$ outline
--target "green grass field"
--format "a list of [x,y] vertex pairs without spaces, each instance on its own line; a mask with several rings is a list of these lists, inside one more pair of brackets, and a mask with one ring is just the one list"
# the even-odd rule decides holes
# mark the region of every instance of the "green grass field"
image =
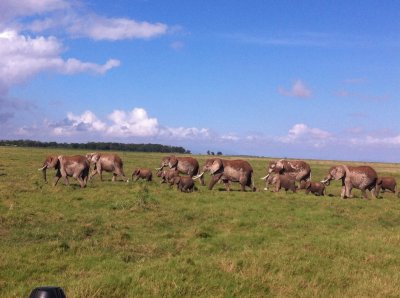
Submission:
[[[233,184],[234,191],[226,192],[220,183],[211,191],[197,184],[199,191],[194,193],[181,193],[160,184],[157,176],[152,183],[140,182],[132,183],[120,182],[112,183],[110,173],[103,174],[106,181],[101,182],[96,175],[83,190],[73,178],[67,187],[61,181],[57,187],[44,183],[41,173],[37,171],[47,154],[75,155],[88,153],[81,151],[0,147],[0,297],[28,297],[32,289],[38,286],[55,285],[62,287],[68,297],[136,297],[144,296],[189,297],[193,296],[212,297],[400,297],[400,200],[390,193],[385,193],[382,199],[360,200],[360,191],[353,190],[356,199],[340,200],[340,182],[332,182],[327,190],[328,196],[318,197],[303,193],[239,192],[239,185]],[[165,154],[153,154],[120,152],[126,173],[129,177],[135,167],[157,167]],[[246,158],[254,167],[256,187],[260,190],[265,186],[259,178],[265,175],[266,158]],[[310,160],[313,180],[321,180],[331,165],[339,162]],[[371,164],[380,175],[393,175],[400,181],[400,164]],[[197,156],[201,165],[208,156]],[[47,173],[50,182],[53,175],[52,169]]]

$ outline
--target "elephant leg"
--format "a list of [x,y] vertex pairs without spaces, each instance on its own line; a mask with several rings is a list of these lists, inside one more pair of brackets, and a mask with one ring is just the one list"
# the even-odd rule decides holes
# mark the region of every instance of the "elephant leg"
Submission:
[[97,169],[94,169],[90,175],[89,180],[93,178],[93,175],[94,177],[97,173],[98,175]]
[[365,189],[361,189],[362,196],[364,199],[368,199],[367,192],[366,194],[366,189],[364,188]]
[[60,170],[60,173],[63,178],[64,182],[65,185],[69,185],[68,176],[65,170]]
[[86,186],[83,179],[81,179],[83,178],[79,176],[77,177],[76,178],[79,183],[81,188],[84,188]]
[[222,177],[222,173],[220,174],[218,174],[213,176],[211,181],[210,181],[208,189],[211,190],[214,186],[220,179]]
[[281,188],[281,183],[279,179],[278,180],[276,183],[274,192],[275,191],[276,193],[277,191],[278,193]]
[[115,182],[117,175],[116,173],[113,173],[112,180],[112,182]]
[[69,185],[69,180],[66,174],[65,176],[63,176],[64,183],[65,185]]
[[341,198],[346,198],[346,188],[343,184],[341,192]]
[[240,185],[241,187],[241,191],[244,191],[245,193],[246,189],[245,188],[247,184],[247,179],[245,177],[241,177],[239,180]]
[[377,186],[373,187],[370,191],[373,199],[376,199],[378,196],[376,192],[376,187]]

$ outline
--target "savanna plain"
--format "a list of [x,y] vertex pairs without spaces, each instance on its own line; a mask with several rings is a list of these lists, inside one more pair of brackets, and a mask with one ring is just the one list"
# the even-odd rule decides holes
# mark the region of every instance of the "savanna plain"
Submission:
[[[112,182],[110,173],[103,173],[104,182],[96,175],[83,190],[76,181],[70,177],[70,186],[65,186],[61,180],[55,188],[51,185],[53,170],[48,171],[49,183],[45,183],[38,169],[47,155],[53,154],[76,155],[89,153],[81,150],[39,149],[10,147],[0,147],[0,297],[28,297],[32,289],[39,286],[54,285],[62,287],[68,297],[194,297],[400,297],[400,199],[387,192],[379,199],[361,199],[360,191],[353,189],[354,199],[340,199],[340,182],[334,181],[327,189],[327,196],[319,197],[299,191],[294,193],[264,191],[263,177],[268,158],[243,157],[254,167],[257,192],[240,192],[237,184],[232,185],[233,191],[227,192],[220,183],[211,191],[197,183],[198,191],[191,193],[182,193],[159,182],[156,176],[153,182]],[[128,177],[136,167],[148,167],[154,169],[167,154],[116,152],[123,159],[125,172]],[[331,166],[343,162],[310,160],[313,181],[321,180]],[[400,164],[369,163],[380,175],[393,176],[400,182]],[[208,156],[196,156],[201,166]]]

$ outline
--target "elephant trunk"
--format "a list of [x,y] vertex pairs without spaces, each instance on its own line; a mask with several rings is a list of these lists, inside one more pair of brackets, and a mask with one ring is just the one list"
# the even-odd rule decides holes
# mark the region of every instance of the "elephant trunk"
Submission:
[[46,165],[44,166],[40,169],[38,170],[41,170],[43,174],[44,181],[47,182],[46,172],[47,166]]

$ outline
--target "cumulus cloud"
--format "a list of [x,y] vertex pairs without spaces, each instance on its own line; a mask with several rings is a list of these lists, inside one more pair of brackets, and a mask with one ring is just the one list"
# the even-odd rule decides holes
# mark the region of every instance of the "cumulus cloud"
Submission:
[[157,135],[159,129],[158,120],[155,118],[150,118],[145,110],[141,108],[135,108],[131,111],[127,112],[120,110],[116,110],[109,115],[108,117],[113,123],[107,131],[107,133],[117,137],[130,136],[145,137],[149,137]]
[[[170,28],[166,24],[158,23],[142,22],[125,18],[108,18],[93,13],[82,3],[64,0],[1,0],[0,5],[0,100],[5,104],[15,100],[9,97],[9,89],[18,84],[26,82],[40,73],[47,72],[54,72],[66,75],[81,73],[103,74],[120,65],[120,61],[116,59],[109,59],[101,64],[89,61],[85,61],[72,57],[64,58],[67,48],[57,36],[62,34],[63,40],[73,37],[88,38],[96,40],[106,40],[111,41],[136,38],[148,39],[166,34]],[[9,120],[14,113],[9,111],[17,108],[9,105],[0,105],[3,121]]]
[[309,98],[313,95],[311,89],[306,86],[305,83],[300,80],[296,80],[293,84],[291,88],[292,89],[286,89],[282,87],[278,87],[278,92],[282,95],[289,97]]
[[96,134],[97,133],[107,137],[111,139],[118,138],[118,139],[136,137],[141,138],[182,139],[191,139],[206,138],[210,137],[210,130],[205,128],[183,127],[166,127],[159,124],[157,118],[149,117],[147,111],[142,108],[135,108],[131,111],[115,110],[107,116],[107,120],[100,120],[92,111],[86,111],[80,115],[76,115],[72,113],[68,113],[66,118],[59,122],[45,124],[51,129],[51,133],[56,136],[72,136],[87,135],[88,132]]
[[72,58],[65,60],[60,57],[63,51],[63,45],[59,42],[57,38],[52,36],[48,37],[39,36],[33,37],[22,35],[13,30],[0,32],[0,84],[9,87],[24,81],[43,71],[54,71],[66,74],[72,74],[82,72],[90,72],[102,74],[114,67],[119,66],[119,61],[111,59],[102,65],[93,63],[85,62]]
[[326,131],[322,130],[318,128],[313,128],[309,127],[305,124],[295,124],[289,131],[287,135],[283,137],[279,137],[278,140],[284,143],[290,143],[301,142],[313,144],[315,146],[320,146],[330,140],[332,134]]

